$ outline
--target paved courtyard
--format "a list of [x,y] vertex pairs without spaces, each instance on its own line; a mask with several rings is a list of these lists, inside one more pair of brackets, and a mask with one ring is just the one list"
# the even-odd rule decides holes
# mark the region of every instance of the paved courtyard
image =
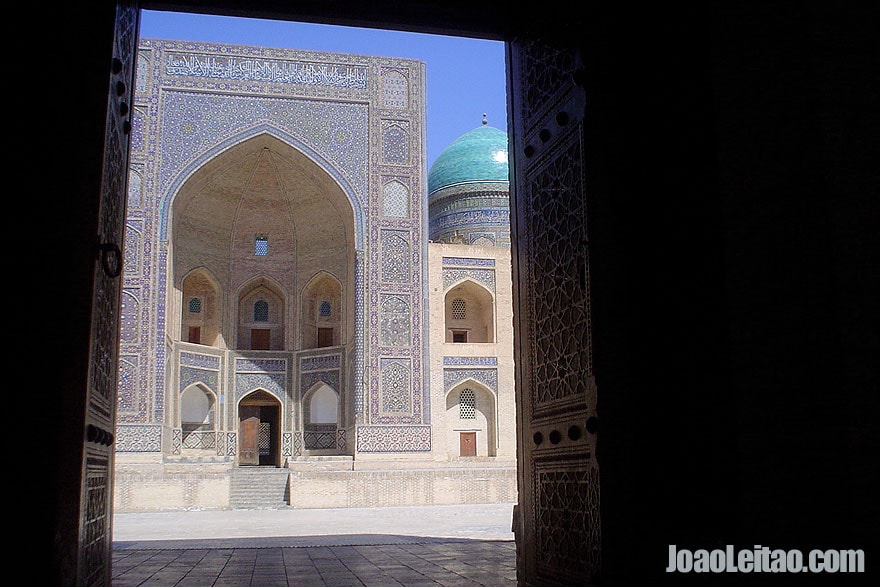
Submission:
[[513,504],[454,505],[369,508],[196,511],[115,514],[113,533],[113,587],[132,587],[141,585],[195,587],[213,586],[394,587],[444,586],[448,587],[507,586],[516,585],[516,551],[511,528]]

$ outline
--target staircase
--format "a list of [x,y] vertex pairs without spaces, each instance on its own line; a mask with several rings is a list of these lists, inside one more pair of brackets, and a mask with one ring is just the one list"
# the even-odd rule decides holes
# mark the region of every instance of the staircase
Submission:
[[254,466],[239,466],[231,468],[229,504],[230,509],[275,509],[286,508],[289,504],[289,469],[285,468]]

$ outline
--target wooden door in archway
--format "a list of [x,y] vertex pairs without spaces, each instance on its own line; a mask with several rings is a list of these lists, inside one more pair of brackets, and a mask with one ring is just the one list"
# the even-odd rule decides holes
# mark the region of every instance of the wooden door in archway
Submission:
[[260,406],[253,405],[249,406],[243,405],[239,407],[239,465],[259,465],[259,440],[260,418]]
[[515,369],[516,373],[519,495],[517,540],[518,548],[518,577],[520,585],[594,585],[600,570],[599,468],[596,458],[596,391],[592,362],[584,139],[585,91],[577,82],[584,77],[578,48],[542,39],[516,39],[508,43],[508,67],[513,183],[511,190],[511,231],[513,246]]
[[280,466],[280,432],[281,428],[280,415],[280,402],[271,394],[261,390],[251,394],[241,401],[238,408],[238,465],[243,466]]

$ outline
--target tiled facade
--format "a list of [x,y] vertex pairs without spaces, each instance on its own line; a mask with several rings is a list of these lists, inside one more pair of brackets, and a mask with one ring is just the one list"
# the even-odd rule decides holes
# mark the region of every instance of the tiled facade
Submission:
[[[424,157],[426,64],[416,60],[148,39],[141,40],[133,121],[120,342],[116,500],[119,511],[157,508],[156,500],[136,497],[144,483],[172,498],[164,507],[224,507],[222,471],[243,464],[244,434],[257,438],[260,464],[282,467],[330,455],[350,457],[352,469],[411,468],[429,470],[451,464],[461,470],[457,434],[475,433],[477,458],[510,472],[494,492],[509,495],[515,484],[515,430],[509,247],[429,243],[427,181]],[[464,288],[464,296],[478,322],[450,317],[450,292]],[[242,429],[246,409],[259,413],[259,432]],[[470,342],[452,342],[451,333],[475,329]],[[463,418],[458,403],[469,402]]]

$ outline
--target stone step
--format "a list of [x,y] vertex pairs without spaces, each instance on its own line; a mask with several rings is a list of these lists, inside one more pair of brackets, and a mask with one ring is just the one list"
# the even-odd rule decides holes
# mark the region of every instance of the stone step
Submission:
[[285,507],[289,505],[289,481],[289,469],[270,467],[235,467],[231,469],[230,484],[229,506],[233,509],[272,509]]

